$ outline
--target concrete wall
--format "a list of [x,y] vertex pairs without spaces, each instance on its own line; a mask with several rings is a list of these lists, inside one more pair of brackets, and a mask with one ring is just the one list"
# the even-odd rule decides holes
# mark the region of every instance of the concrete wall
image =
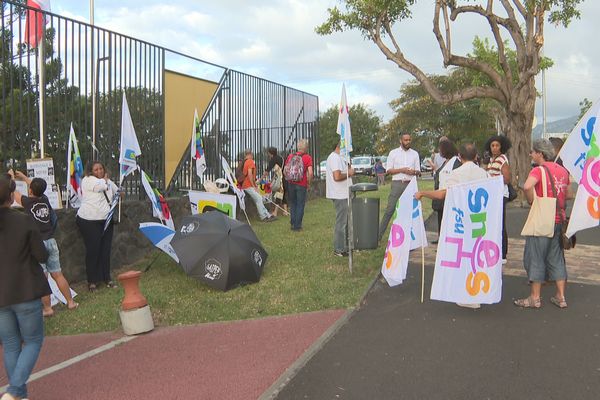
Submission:
[[[113,270],[132,264],[144,258],[154,247],[138,229],[139,223],[146,222],[159,221],[152,217],[151,203],[146,199],[142,201],[126,201],[122,203],[120,223],[116,224],[113,238],[111,264]],[[60,251],[61,266],[64,274],[70,282],[86,281],[85,268],[85,251],[83,241],[79,230],[75,223],[76,210],[72,209],[56,210],[59,219],[56,237]],[[167,200],[175,221],[175,227],[180,226],[181,218],[191,214],[188,196],[179,198],[172,198]],[[324,181],[316,181],[309,195],[309,199],[324,195]],[[256,207],[248,197],[246,203],[246,211],[251,219],[257,219]],[[245,215],[238,207],[237,214],[238,220],[245,221]]]

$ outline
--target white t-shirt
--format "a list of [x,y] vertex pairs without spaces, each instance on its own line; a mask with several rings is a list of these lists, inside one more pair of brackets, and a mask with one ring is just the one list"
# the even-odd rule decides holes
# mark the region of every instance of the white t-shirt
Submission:
[[446,189],[447,187],[447,182],[451,172],[453,171],[453,167],[455,163],[458,158],[457,156],[453,156],[453,157],[449,159],[443,167],[439,171],[439,189]]
[[114,195],[118,189],[116,185],[110,180],[107,182],[103,179],[96,178],[95,176],[85,176],[81,182],[82,196],[81,205],[77,213],[80,218],[87,220],[105,220],[107,217],[110,210],[110,203],[112,200]]
[[[420,171],[420,161],[419,154],[415,150],[411,149],[405,150],[401,147],[391,150],[388,157],[386,169],[411,168],[417,171]],[[398,173],[392,175],[392,180],[397,181],[410,181],[414,176],[402,173]]]
[[460,167],[452,171],[449,175],[446,181],[447,187],[458,184],[465,183],[482,179],[488,178],[487,172],[471,161],[465,161]]
[[432,161],[434,165],[436,170],[440,168],[444,163],[446,160],[446,159],[436,152],[437,153],[434,153],[433,159]]
[[339,171],[344,174],[346,174],[348,170],[348,164],[338,153],[333,152],[327,157],[326,168],[326,198],[331,199],[348,199],[348,186],[352,185],[352,178],[340,181],[335,181],[333,177],[333,171]]

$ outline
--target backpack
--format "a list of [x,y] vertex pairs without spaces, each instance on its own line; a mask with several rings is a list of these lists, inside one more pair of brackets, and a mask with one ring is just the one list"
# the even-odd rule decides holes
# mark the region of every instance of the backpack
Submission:
[[298,182],[302,180],[304,175],[304,164],[302,158],[302,153],[294,153],[284,167],[283,173],[286,180],[292,182]]

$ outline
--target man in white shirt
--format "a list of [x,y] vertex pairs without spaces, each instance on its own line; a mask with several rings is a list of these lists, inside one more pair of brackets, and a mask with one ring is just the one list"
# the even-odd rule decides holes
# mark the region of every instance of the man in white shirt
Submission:
[[[477,150],[474,144],[471,143],[460,146],[459,155],[462,162],[462,165],[451,172],[448,177],[446,183],[448,187],[458,184],[484,179],[488,177],[488,173],[473,162],[477,156]],[[415,198],[419,200],[423,197],[442,200],[445,199],[446,193],[446,189],[438,189],[440,190],[428,191],[420,191],[415,194]],[[480,304],[468,304],[456,303],[460,306],[470,308],[480,308]]]
[[355,173],[349,165],[347,161],[340,156],[340,148],[338,143],[335,149],[328,157],[326,164],[326,198],[332,199],[336,212],[336,219],[334,231],[334,255],[342,257],[348,255],[348,240],[347,236],[348,218],[348,204],[349,186],[353,184],[351,177]]
[[388,198],[388,203],[379,228],[378,241],[380,242],[394,213],[397,202],[410,181],[415,176],[421,176],[419,154],[414,150],[410,148],[411,144],[411,136],[407,133],[403,133],[400,138],[400,146],[390,152],[387,161],[387,167],[386,174],[392,175],[392,181],[390,194]]

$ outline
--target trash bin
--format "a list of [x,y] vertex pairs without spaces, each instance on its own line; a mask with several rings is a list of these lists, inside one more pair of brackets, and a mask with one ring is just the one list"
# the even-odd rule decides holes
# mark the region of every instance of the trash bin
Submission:
[[380,198],[359,197],[358,194],[370,191],[374,191],[378,190],[378,186],[373,183],[359,183],[351,186],[350,189],[352,196],[351,196],[354,243],[354,249],[358,250],[367,249],[375,249],[378,245],[379,213]]

